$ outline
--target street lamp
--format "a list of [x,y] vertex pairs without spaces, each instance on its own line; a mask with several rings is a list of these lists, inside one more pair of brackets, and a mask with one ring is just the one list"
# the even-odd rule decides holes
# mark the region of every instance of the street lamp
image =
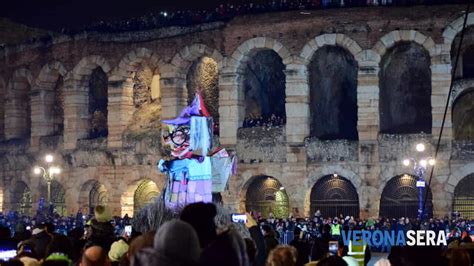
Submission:
[[51,204],[51,183],[54,179],[54,175],[59,174],[60,174],[61,170],[59,167],[52,165],[54,158],[51,154],[47,154],[45,157],[46,167],[39,166],[35,166],[33,170],[36,175],[38,175],[42,173],[43,177],[47,183],[47,200],[50,206]]
[[[418,159],[414,158],[408,158],[403,160],[403,165],[409,167],[412,163],[413,167],[413,171],[416,177],[418,175],[418,179],[416,183],[416,187],[418,188],[419,193],[418,198],[419,204],[418,212],[418,216],[421,220],[423,217],[423,194],[426,183],[425,184],[424,175],[429,166],[434,166],[435,162],[435,159],[431,157],[423,157]],[[425,151],[425,145],[422,143],[418,143],[416,147],[417,152],[421,153]]]

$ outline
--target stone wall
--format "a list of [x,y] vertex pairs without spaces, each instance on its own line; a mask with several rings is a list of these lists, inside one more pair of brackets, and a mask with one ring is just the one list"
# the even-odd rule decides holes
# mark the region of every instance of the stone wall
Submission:
[[[392,177],[409,171],[401,165],[401,157],[413,154],[414,143],[421,140],[427,144],[431,156],[439,133],[451,77],[452,61],[452,45],[461,30],[462,18],[458,16],[465,6],[445,5],[446,6],[383,7],[320,10],[309,13],[287,12],[238,17],[226,23],[215,23],[186,27],[174,27],[143,32],[108,34],[90,32],[71,36],[62,36],[33,43],[0,48],[0,100],[6,102],[0,106],[4,126],[0,126],[0,175],[3,210],[10,209],[17,180],[28,184],[34,203],[39,199],[38,189],[44,180],[32,174],[31,168],[48,152],[53,153],[64,171],[56,178],[66,191],[66,202],[69,213],[83,208],[84,188],[94,179],[104,186],[115,214],[133,213],[133,195],[142,180],[149,179],[162,188],[166,179],[156,171],[156,162],[162,157],[159,119],[175,117],[188,101],[187,75],[193,63],[204,57],[212,58],[218,65],[220,143],[239,155],[238,174],[230,179],[228,189],[222,195],[225,204],[237,210],[243,206],[242,197],[254,176],[263,174],[277,178],[287,190],[291,208],[298,208],[301,213],[309,214],[310,190],[320,177],[336,173],[351,181],[358,191],[362,217],[378,214],[380,196],[384,186]],[[392,49],[403,43],[414,43],[429,56],[431,76],[431,135],[380,135],[379,103],[380,73],[382,58]],[[357,65],[357,127],[358,141],[309,139],[311,114],[309,74],[308,70],[316,51],[326,46],[338,46],[352,55]],[[246,67],[255,55],[262,50],[272,51],[281,59],[284,69],[286,125],[280,128],[240,129],[245,116],[245,93]],[[450,211],[455,186],[462,178],[474,172],[471,141],[453,142],[451,108],[449,108],[432,186],[435,215],[444,215]],[[108,137],[84,141],[89,131],[88,95],[91,73],[100,66],[107,77],[107,119]],[[64,132],[58,136],[50,109],[55,97],[50,97],[59,79],[63,81],[61,96],[64,101]],[[144,70],[156,81],[159,93],[154,92],[149,80],[137,82],[136,73]],[[31,89],[30,103],[24,109],[14,103]],[[151,99],[137,100],[151,85]],[[458,96],[470,87],[459,82]],[[474,25],[474,13],[469,15],[468,25]],[[30,137],[23,137],[31,129]],[[25,126],[29,120],[32,128]]]

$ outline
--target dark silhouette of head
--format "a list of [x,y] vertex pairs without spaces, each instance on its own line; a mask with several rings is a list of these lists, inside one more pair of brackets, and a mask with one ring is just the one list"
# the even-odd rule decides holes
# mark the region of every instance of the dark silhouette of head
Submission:
[[208,246],[212,241],[216,239],[216,227],[214,219],[217,213],[216,206],[211,203],[198,202],[198,203],[189,204],[181,211],[180,219],[192,225],[198,235],[201,248]]

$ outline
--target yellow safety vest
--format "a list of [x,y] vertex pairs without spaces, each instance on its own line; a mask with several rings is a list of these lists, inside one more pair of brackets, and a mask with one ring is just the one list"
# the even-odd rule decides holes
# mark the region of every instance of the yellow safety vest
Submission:
[[348,255],[352,257],[358,261],[359,266],[364,266],[365,264],[365,256],[366,246],[368,245],[353,245],[353,243],[351,239],[348,248]]
[[340,235],[340,225],[338,224],[331,224],[331,235]]

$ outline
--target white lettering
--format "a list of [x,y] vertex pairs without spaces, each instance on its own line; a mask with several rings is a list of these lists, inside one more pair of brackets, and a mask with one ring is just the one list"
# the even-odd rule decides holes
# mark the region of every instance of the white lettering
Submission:
[[417,245],[420,246],[424,246],[427,244],[424,241],[425,236],[426,232],[424,231],[417,231],[417,235],[416,237],[417,241]]
[[427,233],[427,237],[425,238],[427,238],[426,245],[430,246],[434,246],[436,245],[435,242],[435,237],[436,235],[434,231],[430,230],[429,230],[425,233]]
[[406,242],[408,246],[414,246],[416,244],[416,240],[414,236],[416,233],[417,232],[413,230],[409,230],[408,232],[407,230],[407,237],[408,241]]
[[439,231],[438,234],[437,244],[438,246],[441,245],[447,246],[447,242],[445,233],[443,232],[445,231]]

